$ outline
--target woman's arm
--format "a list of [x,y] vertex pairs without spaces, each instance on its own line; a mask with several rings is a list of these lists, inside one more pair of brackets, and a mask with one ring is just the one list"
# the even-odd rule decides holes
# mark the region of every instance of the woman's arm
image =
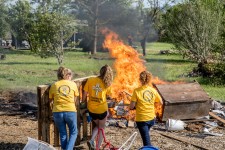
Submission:
[[135,108],[136,104],[136,102],[132,101],[130,104],[130,110],[133,110]]
[[49,98],[49,103],[51,112],[53,109],[53,98]]
[[87,108],[87,92],[85,91],[83,91],[82,96],[82,101],[80,105],[81,110],[82,109]]

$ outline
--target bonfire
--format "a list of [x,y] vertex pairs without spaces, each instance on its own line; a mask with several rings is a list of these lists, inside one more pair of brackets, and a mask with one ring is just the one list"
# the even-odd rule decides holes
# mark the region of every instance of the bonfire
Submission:
[[[132,47],[126,44],[121,40],[117,34],[107,29],[105,29],[101,31],[105,36],[103,47],[109,50],[110,55],[115,59],[114,66],[115,72],[116,70],[116,75],[114,81],[112,85],[112,92],[113,98],[117,103],[121,102],[121,100],[124,105],[129,105],[130,101],[131,95],[134,89],[140,86],[139,77],[140,72],[147,70],[144,64],[144,60],[140,58],[143,54],[140,54]],[[135,110],[129,110],[129,115],[123,116],[124,117],[129,120],[134,120],[135,116]],[[155,106],[156,114],[159,118],[160,117],[162,116],[162,105],[157,105]],[[156,84],[160,84],[165,83],[165,82],[156,77],[153,78],[153,83]],[[113,118],[118,118],[117,113],[116,115],[115,109],[111,108],[109,108],[110,113]],[[127,109],[129,108],[124,108]]]

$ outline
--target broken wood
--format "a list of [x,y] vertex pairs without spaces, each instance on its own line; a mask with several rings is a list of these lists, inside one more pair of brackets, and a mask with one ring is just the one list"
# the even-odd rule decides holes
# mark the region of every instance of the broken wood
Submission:
[[225,124],[225,120],[221,118],[212,112],[209,112],[209,115],[212,117]]
[[125,93],[129,96],[132,97],[132,95],[126,91],[122,91]]
[[193,145],[194,146],[201,149],[202,150],[210,150],[210,149],[196,144],[192,142],[185,139],[184,138],[183,136],[181,140],[181,137],[173,136],[175,135],[171,135],[168,133],[164,133],[159,131],[155,131],[158,133],[163,136],[164,136],[168,138],[174,139],[178,141]]
[[[212,128],[210,127],[214,127],[213,126],[205,124],[203,124],[204,126]],[[224,127],[218,126],[217,126],[214,128],[224,129]]]
[[186,123],[198,122],[211,121],[215,121],[215,119],[197,119],[193,120],[181,120]]

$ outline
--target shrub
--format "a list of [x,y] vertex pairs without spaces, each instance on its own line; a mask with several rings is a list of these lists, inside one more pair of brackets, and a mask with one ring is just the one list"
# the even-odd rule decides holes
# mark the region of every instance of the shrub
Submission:
[[221,63],[211,63],[203,64],[199,64],[198,67],[197,71],[204,77],[208,77],[209,78],[213,80],[210,80],[212,84],[217,85],[225,85],[225,63],[223,62]]

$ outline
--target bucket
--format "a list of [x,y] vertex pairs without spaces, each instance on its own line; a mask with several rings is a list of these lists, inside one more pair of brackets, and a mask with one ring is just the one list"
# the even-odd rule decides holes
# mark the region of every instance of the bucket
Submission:
[[57,150],[51,145],[49,145],[49,144],[42,141],[41,141],[28,137],[28,141],[24,148],[22,149],[25,150]]
[[145,146],[139,149],[140,150],[160,150],[158,148],[151,146]]
[[166,129],[170,131],[172,131],[183,130],[186,125],[183,121],[179,120],[169,119],[166,121]]

